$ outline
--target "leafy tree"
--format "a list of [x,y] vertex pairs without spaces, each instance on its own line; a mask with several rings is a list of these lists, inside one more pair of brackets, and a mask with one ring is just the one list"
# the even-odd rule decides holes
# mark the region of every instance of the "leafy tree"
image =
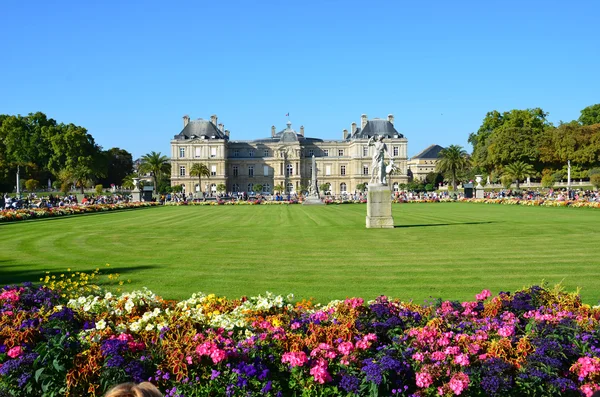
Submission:
[[126,176],[122,179],[121,184],[124,188],[131,189],[133,189],[135,186],[133,182],[134,177],[135,178],[139,178],[139,175],[136,173],[130,173],[130,174]]
[[279,184],[274,186],[273,188],[273,192],[276,192],[283,193],[285,189],[285,186],[281,183]]
[[256,194],[260,194],[261,193],[263,189],[263,185],[259,184],[255,184],[254,186],[253,184],[253,190]]
[[210,177],[210,171],[205,163],[194,163],[191,168],[190,171],[190,176],[199,178],[199,188],[201,193],[202,191],[202,187],[201,180],[202,176],[204,176],[208,178]]
[[436,187],[441,183],[443,182],[443,175],[439,173],[435,172],[431,172],[427,174],[426,178],[425,178],[427,182],[435,187]]
[[303,194],[308,191],[308,186],[304,185],[300,185],[298,189],[298,193],[301,194]]
[[550,174],[547,174],[542,177],[541,182],[542,187],[547,188],[552,188],[555,184],[556,182],[554,177]]
[[133,161],[131,153],[123,149],[117,148],[116,147],[102,152],[102,154],[106,176],[100,179],[99,182],[106,186],[121,184],[121,182],[125,177],[133,172]]
[[319,187],[320,191],[324,194],[326,194],[330,189],[330,184],[328,183],[322,183]]
[[357,183],[356,189],[361,192],[364,192],[366,190],[367,186],[367,184],[365,183],[359,183],[358,185]]
[[600,187],[600,174],[593,174],[590,178],[590,183],[597,189],[599,189]]
[[183,190],[183,186],[179,185],[174,185],[176,186],[172,186],[172,191],[175,193],[181,193]]
[[101,184],[97,184],[95,187],[95,191],[97,195],[98,195],[102,194],[103,190],[103,185]]
[[555,128],[548,129],[541,135],[539,145],[540,159],[545,165],[555,169],[564,167],[570,159],[572,163],[581,167],[588,168],[600,165],[600,124],[587,126],[583,126],[574,121],[570,123],[564,123]]
[[512,185],[513,181],[512,177],[508,176],[509,175],[505,175],[500,178],[500,181],[502,185],[505,189],[510,189],[511,185]]
[[168,158],[160,153],[152,151],[148,154],[142,156],[141,161],[142,161],[139,168],[141,173],[151,173],[154,183],[154,193],[158,193],[158,184],[164,175],[170,174],[171,167]]
[[226,191],[227,188],[225,184],[221,183],[216,186],[217,190],[217,192],[218,192],[222,193]]
[[34,179],[30,179],[25,182],[25,186],[27,190],[31,192],[36,190],[39,185],[39,181],[38,181]]
[[95,170],[91,167],[83,163],[69,169],[71,177],[71,181],[78,187],[81,189],[81,193],[83,194],[85,188],[92,180],[97,174]]
[[582,125],[591,125],[600,123],[600,104],[596,104],[587,107],[581,110],[581,114],[578,120]]
[[522,161],[517,161],[506,166],[505,171],[505,175],[509,177],[516,182],[516,189],[519,189],[519,180],[524,179],[531,176],[535,174],[535,171],[532,165],[526,163]]
[[436,165],[436,171],[451,176],[453,190],[456,190],[457,186],[457,174],[468,169],[470,165],[468,155],[462,147],[458,145],[450,145],[450,146],[441,150],[438,156],[438,161]]

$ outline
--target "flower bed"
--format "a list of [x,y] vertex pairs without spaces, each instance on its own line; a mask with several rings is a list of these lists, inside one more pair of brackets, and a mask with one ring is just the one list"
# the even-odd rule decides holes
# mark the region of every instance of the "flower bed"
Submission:
[[528,200],[515,198],[477,199],[467,199],[463,198],[458,201],[462,202],[475,203],[492,204],[513,205],[535,206],[558,207],[590,208],[600,208],[600,202],[566,200],[564,201],[538,199],[540,200]]
[[32,219],[37,219],[53,217],[57,217],[80,214],[121,210],[141,208],[150,207],[159,205],[159,203],[151,202],[137,202],[133,203],[107,204],[96,204],[58,207],[34,209],[4,210],[0,211],[0,222],[11,222]]
[[493,296],[486,289],[469,302],[438,301],[424,306],[381,297],[367,303],[358,297],[321,305],[270,294],[233,300],[199,293],[184,301],[166,301],[146,290],[117,295],[85,286],[93,294],[80,296],[81,286],[70,280],[47,284],[51,288],[28,285],[3,287],[0,291],[0,391],[12,396],[64,395],[71,396],[100,395],[112,385],[126,381],[152,381],[168,396],[389,396],[520,396],[589,395],[600,386],[600,308],[582,304],[577,294],[539,287]]

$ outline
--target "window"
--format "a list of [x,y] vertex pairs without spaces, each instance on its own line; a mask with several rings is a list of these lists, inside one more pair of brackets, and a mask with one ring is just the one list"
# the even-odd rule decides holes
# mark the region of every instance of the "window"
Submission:
[[254,150],[249,150],[249,151],[248,153],[249,157],[254,157]]
[[186,167],[184,166],[180,166],[179,172],[179,176],[185,176],[186,174]]
[[232,168],[232,172],[234,177],[237,177],[239,173],[239,169],[237,165],[234,165]]
[[263,156],[265,157],[269,157],[269,151],[268,149],[264,149]]
[[254,187],[253,183],[249,183],[247,187],[247,192],[249,192],[249,193],[253,192],[253,185]]
[[232,187],[232,191],[237,193],[238,191],[239,193],[239,185],[237,184],[233,184]]
[[185,158],[185,149],[184,147],[180,147],[179,150],[179,157],[181,158]]
[[217,189],[216,188],[216,184],[211,184],[210,186],[210,190],[212,193],[216,193]]
[[347,193],[347,187],[346,183],[341,183],[340,186],[340,193],[344,194]]
[[252,165],[248,166],[248,175],[249,177],[253,177],[254,175],[254,167],[255,166]]
[[342,149],[338,149],[338,156],[344,156],[344,150]]
[[314,150],[312,149],[311,148],[308,152],[308,156],[311,157],[314,155]]
[[325,175],[331,175],[331,167],[330,165],[326,165],[325,170]]
[[269,166],[265,165],[263,167],[263,174],[264,176],[268,176],[269,174]]
[[211,165],[211,176],[216,176],[217,172],[217,166],[215,165]]
[[343,164],[340,168],[340,174],[343,175],[341,176],[346,175],[346,166],[344,165]]
[[286,176],[292,176],[293,174],[293,166],[290,164],[289,163],[286,167]]
[[328,157],[329,155],[329,151],[328,149],[324,149],[323,151],[323,155],[324,157]]
[[294,187],[293,183],[289,182],[288,184],[287,182],[286,188],[286,192],[288,193],[292,193],[294,191]]
[[369,175],[369,167],[367,166],[363,166],[363,175]]
[[394,192],[398,192],[399,190],[399,185],[397,182],[393,184],[393,190]]
[[233,152],[233,156],[235,157],[239,157],[239,150],[237,149],[236,148]]
[[211,157],[216,157],[217,151],[217,149],[213,147],[212,149],[211,147]]
[[263,193],[270,193],[271,191],[271,189],[270,184],[267,183],[263,185]]
[[201,157],[201,149],[200,147],[196,147],[195,150],[195,157]]
[[399,154],[399,147],[395,146],[393,148],[393,156],[398,156]]
[[369,150],[368,146],[363,146],[363,157],[367,157],[368,156],[368,152]]

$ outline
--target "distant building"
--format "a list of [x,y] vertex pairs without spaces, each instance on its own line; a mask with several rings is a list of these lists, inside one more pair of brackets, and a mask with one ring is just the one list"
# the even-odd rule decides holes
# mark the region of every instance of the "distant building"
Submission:
[[[299,191],[301,186],[308,186],[311,177],[312,155],[316,158],[319,185],[327,183],[331,194],[353,193],[361,183],[369,183],[372,148],[367,146],[368,139],[375,135],[383,135],[396,165],[401,171],[399,175],[391,175],[390,185],[397,190],[399,183],[407,183],[407,139],[395,129],[393,114],[386,119],[369,119],[363,113],[360,126],[352,122],[350,131],[343,129],[342,140],[328,140],[306,137],[304,127],[300,127],[297,133],[289,120],[285,129],[279,131],[272,125],[270,137],[247,141],[231,140],[230,132],[219,123],[216,115],[211,116],[210,120],[192,120],[186,115],[183,119],[183,129],[171,141],[171,163],[172,167],[171,184],[183,186],[185,192],[200,192],[215,193],[218,184],[224,184],[228,192],[254,192],[254,185],[262,185],[262,193],[273,193],[274,186],[284,185],[286,191],[292,193]],[[211,174],[209,178],[202,177],[202,186],[198,186],[198,178],[188,175],[193,163],[205,163]]]
[[435,144],[428,147],[421,152],[414,156],[407,162],[409,170],[412,175],[413,180],[424,180],[428,174],[435,171],[440,151],[445,148]]

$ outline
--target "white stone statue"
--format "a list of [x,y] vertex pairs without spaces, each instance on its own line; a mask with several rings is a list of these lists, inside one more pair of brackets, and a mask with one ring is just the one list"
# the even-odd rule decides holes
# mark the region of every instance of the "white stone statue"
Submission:
[[[372,159],[371,169],[372,168],[370,184],[374,184],[387,185],[387,177],[394,169],[393,157],[390,152],[386,144],[383,142],[384,136],[372,136],[368,142],[368,146],[374,146],[375,150]],[[386,165],[384,161],[386,152],[390,160],[390,164]]]

